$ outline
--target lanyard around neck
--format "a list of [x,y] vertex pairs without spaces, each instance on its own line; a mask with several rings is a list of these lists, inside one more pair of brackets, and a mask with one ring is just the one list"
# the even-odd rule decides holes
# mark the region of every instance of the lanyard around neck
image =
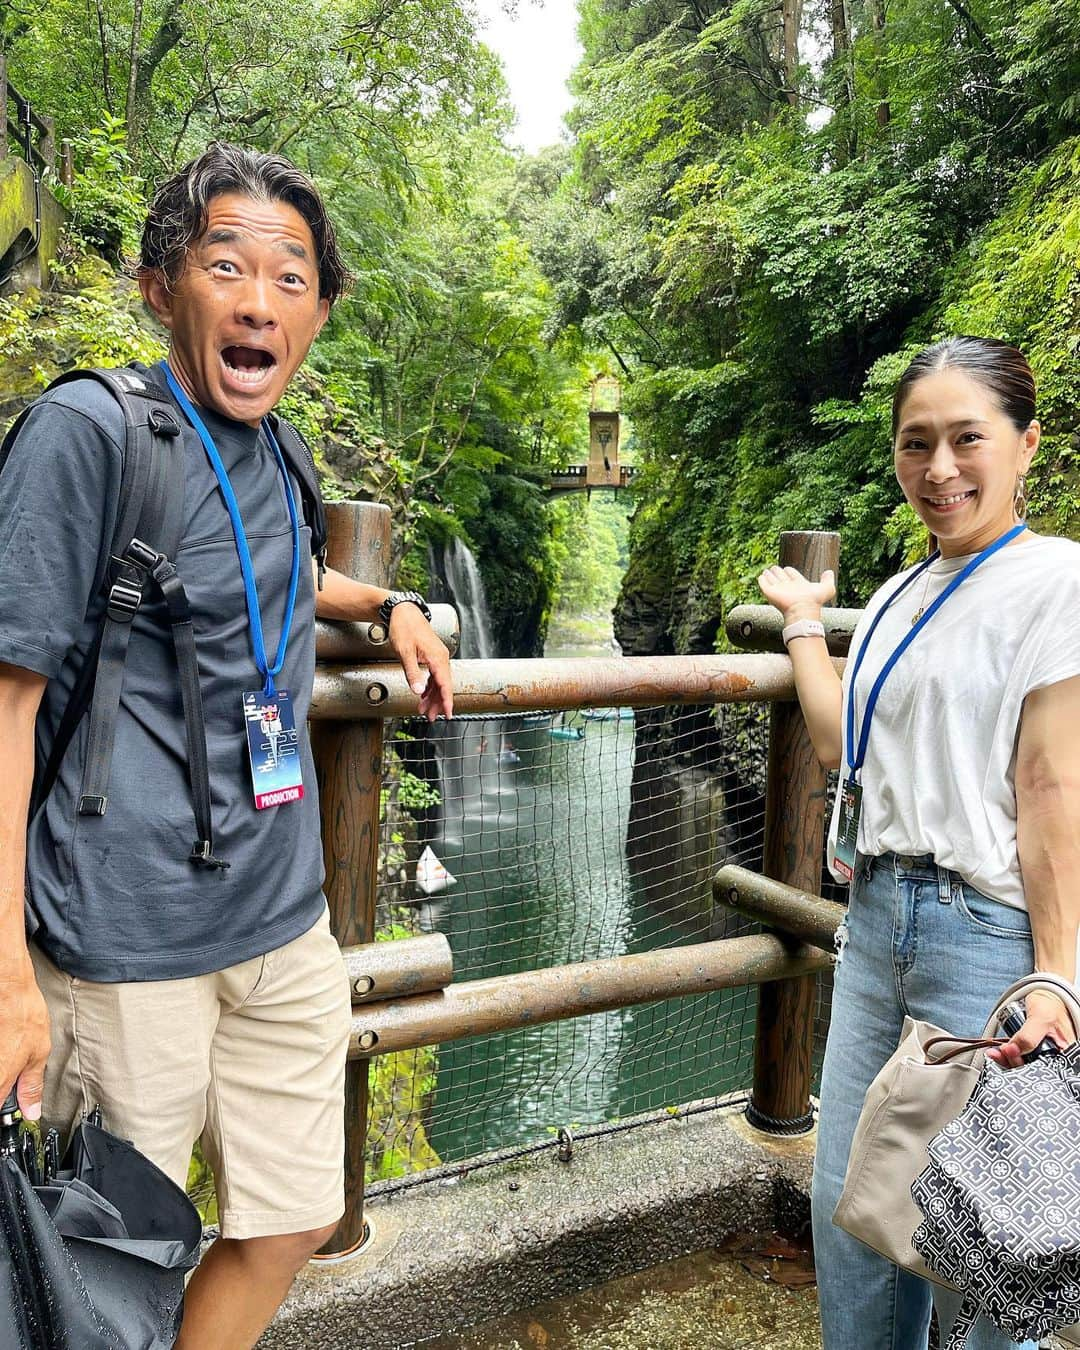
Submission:
[[244,585],[255,663],[264,682],[264,691],[268,696],[275,693],[275,678],[283,668],[293,619],[298,586],[301,553],[299,520],[294,496],[283,455],[267,420],[263,419],[262,428],[273,452],[283,479],[292,532],[292,568],[281,633],[274,663],[269,665],[266,654],[260,605],[250,551],[238,503],[227,472],[213,439],[195,407],[176,379],[167,362],[161,362],[171,391],[202,443],[217,479],[231,522]]
[[847,725],[847,745],[849,778],[854,780],[865,760],[872,718],[882,688],[900,658],[917,636],[945,602],[976,569],[1020,534],[1027,526],[1021,521],[983,550],[958,573],[942,593],[924,612],[888,658],[871,687],[855,751],[855,722],[854,699],[856,681],[875,629],[894,602],[941,554],[936,551],[909,575],[888,599],[875,616],[855,660],[848,692]]

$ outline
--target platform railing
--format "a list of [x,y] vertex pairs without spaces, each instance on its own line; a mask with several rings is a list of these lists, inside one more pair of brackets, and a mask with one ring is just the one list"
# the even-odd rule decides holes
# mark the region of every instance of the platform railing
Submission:
[[[0,55],[0,155],[6,155],[13,146],[37,174],[56,169],[55,119],[38,113],[31,104],[8,80],[6,59]],[[69,154],[65,148],[64,163],[66,180]]]
[[[354,1014],[346,1088],[346,1214],[325,1253],[345,1253],[363,1242],[364,1163],[369,1061],[377,1055],[617,1008],[728,988],[759,987],[753,1084],[747,1118],[760,1129],[793,1134],[810,1128],[815,976],[831,965],[832,935],[841,912],[817,897],[823,843],[826,779],[812,751],[795,695],[790,660],[779,654],[454,662],[455,713],[491,713],[667,704],[766,703],[772,706],[766,805],[765,872],[772,883],[736,868],[723,869],[713,886],[716,899],[755,916],[769,927],[763,933],[455,983],[447,940],[439,935],[374,944],[385,720],[415,712],[415,701],[380,625],[319,625],[311,719],[321,801],[327,896],[333,929],[346,954],[353,990]],[[373,503],[341,503],[330,507],[329,565],[370,584],[389,585],[390,511]],[[783,536],[781,558],[813,577],[837,563],[837,535],[797,534]],[[452,652],[458,644],[454,613],[440,606],[434,624]]]

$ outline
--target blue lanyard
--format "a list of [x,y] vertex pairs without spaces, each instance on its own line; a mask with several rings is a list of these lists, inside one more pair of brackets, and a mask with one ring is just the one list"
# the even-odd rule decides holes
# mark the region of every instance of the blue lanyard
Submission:
[[299,520],[295,500],[283,455],[267,420],[263,419],[262,425],[283,478],[292,531],[292,568],[281,633],[274,664],[268,664],[265,648],[261,613],[252,560],[238,503],[227,472],[213,439],[194,406],[176,379],[167,362],[161,362],[171,391],[200,439],[216,476],[231,522],[243,579],[256,666],[264,681],[264,693],[269,696],[275,693],[275,678],[283,668],[293,619],[298,586],[301,553]]
[[900,658],[920,632],[946,601],[973,572],[993,555],[1019,535],[1027,526],[1021,521],[982,551],[963,568],[934,602],[930,605],[897,646],[882,668],[872,686],[867,702],[858,741],[857,753],[852,757],[855,735],[854,697],[856,681],[864,658],[878,624],[895,601],[941,554],[936,551],[911,573],[883,605],[872,622],[854,663],[848,694],[847,723],[847,745],[849,778],[854,780],[865,760],[871,723],[878,698],[887,679]]

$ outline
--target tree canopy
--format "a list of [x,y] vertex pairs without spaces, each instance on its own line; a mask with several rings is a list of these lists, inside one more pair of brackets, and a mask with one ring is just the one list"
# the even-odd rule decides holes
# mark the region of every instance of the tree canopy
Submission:
[[[545,191],[544,176],[504,145],[511,117],[498,64],[478,38],[468,0],[319,0],[305,7],[271,0],[257,9],[223,0],[58,0],[45,7],[3,7],[0,30],[12,82],[73,142],[78,173],[70,198],[76,235],[119,266],[135,252],[148,194],[155,183],[217,137],[288,155],[324,190],[357,281],[353,293],[337,307],[285,409],[324,451],[334,473],[331,491],[376,493],[394,505],[403,579],[423,585],[427,538],[454,531],[477,549],[496,605],[496,626],[506,651],[535,648],[558,581],[559,562],[543,491],[544,466],[578,458],[587,436],[584,412],[589,369],[577,344],[556,340],[552,288],[536,266],[525,225],[533,201]],[[105,350],[106,313],[132,316],[137,307],[72,263],[66,276],[70,303],[49,301],[49,316],[81,308],[79,359],[125,359],[155,347],[155,335],[140,330]],[[85,305],[96,295],[99,345]]]
[[[477,36],[469,0],[267,0],[257,11],[229,0],[55,0],[47,6],[0,7],[0,36],[14,83],[73,141],[80,173],[71,199],[75,235],[117,264],[134,249],[149,187],[216,136],[291,155],[327,193],[358,283],[336,309],[287,408],[325,451],[336,490],[375,493],[394,503],[403,580],[423,585],[427,541],[458,532],[476,549],[490,589],[503,651],[535,650],[559,585],[586,606],[610,592],[611,569],[623,565],[607,524],[586,527],[582,507],[548,509],[542,488],[545,469],[584,457],[588,379],[601,367],[620,375],[639,450],[629,566],[620,607],[628,642],[636,643],[634,614],[663,649],[709,650],[725,606],[749,598],[783,528],[842,530],[842,599],[856,603],[924,543],[891,475],[887,420],[890,386],[912,350],[950,331],[1004,336],[1028,351],[1040,382],[1046,438],[1031,483],[1037,525],[1070,532],[1077,513],[1080,172],[1080,7],[1066,0],[579,0],[582,60],[568,142],[530,157],[506,148],[510,114],[499,66]],[[142,354],[159,341],[102,274],[71,260],[39,323],[61,336],[64,359]],[[27,347],[27,308],[11,301],[0,319],[0,346],[9,356]]]
[[576,75],[575,152],[535,244],[559,307],[558,324],[586,344],[605,345],[624,372],[643,459],[622,610],[624,636],[633,644],[641,602],[661,611],[669,641],[681,648],[712,645],[723,607],[755,596],[754,576],[774,556],[781,529],[840,529],[843,536],[842,595],[856,603],[926,541],[892,478],[887,413],[892,384],[912,350],[950,332],[1003,336],[1027,350],[1039,378],[1046,442],[1034,474],[1034,510],[1040,525],[1068,531],[1076,511],[1078,293],[1077,169],[1080,164],[1080,12],[1071,0],[1039,0],[1013,7],[994,0],[662,0],[581,0],[584,62]]

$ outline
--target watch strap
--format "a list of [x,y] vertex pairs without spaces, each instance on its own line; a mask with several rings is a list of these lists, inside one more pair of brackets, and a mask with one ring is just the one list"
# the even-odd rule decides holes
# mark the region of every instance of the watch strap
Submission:
[[802,637],[816,637],[825,638],[825,625],[820,621],[808,619],[796,621],[782,628],[782,638],[786,647],[792,639]]
[[406,602],[414,605],[419,608],[426,621],[431,622],[432,617],[431,612],[422,595],[413,591],[391,591],[378,608],[379,617],[388,628],[394,607]]

